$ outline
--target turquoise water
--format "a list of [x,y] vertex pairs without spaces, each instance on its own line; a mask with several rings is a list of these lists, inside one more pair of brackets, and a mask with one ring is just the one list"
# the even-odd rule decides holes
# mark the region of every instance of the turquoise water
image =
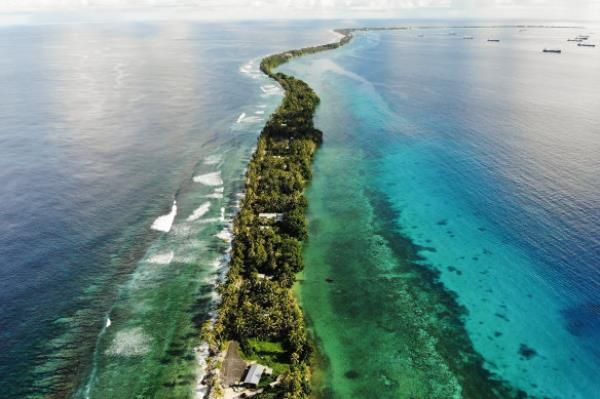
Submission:
[[[598,123],[600,52],[571,46],[565,40],[583,30],[456,30],[456,37],[444,31],[368,33],[340,50],[297,60],[282,69],[307,80],[322,98],[316,124],[325,132],[325,142],[316,159],[310,199],[310,241],[305,251],[307,268],[300,286],[301,300],[323,355],[315,378],[317,396],[376,398],[511,397],[523,392],[539,397],[594,398],[599,390],[599,247],[600,200]],[[0,193],[0,380],[2,397],[176,398],[194,396],[197,366],[202,360],[197,328],[215,306],[214,286],[226,262],[228,227],[242,184],[242,173],[265,117],[277,106],[282,94],[257,72],[257,62],[264,54],[330,41],[329,23],[249,23],[225,25],[171,22],[2,27],[0,126]],[[543,47],[563,47],[561,56],[540,53]],[[485,42],[491,36],[503,39],[498,45]]]
[[[558,398],[593,398],[600,391],[599,247],[600,198],[598,121],[600,73],[600,52],[572,46],[566,39],[586,31],[563,29],[485,29],[453,30],[426,30],[421,38],[417,31],[360,33],[354,42],[341,50],[298,60],[283,68],[308,82],[322,98],[316,125],[325,132],[325,142],[316,159],[313,185],[309,191],[311,235],[305,254],[307,266],[300,289],[301,300],[323,355],[317,378],[317,397],[423,397],[506,397],[524,395]],[[540,51],[545,47],[562,47],[562,55],[550,57]],[[501,43],[487,43],[489,37],[500,38]],[[475,40],[462,40],[463,35],[475,36]]]
[[4,97],[0,103],[0,213],[3,222],[0,228],[0,393],[2,399],[34,397],[123,398],[170,398],[194,396],[197,364],[202,362],[202,351],[193,349],[199,344],[199,325],[210,317],[216,298],[214,287],[226,264],[228,228],[241,189],[244,169],[265,119],[281,101],[281,92],[258,72],[258,62],[265,54],[327,41],[333,35],[325,28],[305,24],[269,23],[214,24],[174,21],[83,24],[74,23],[1,27],[0,85]]

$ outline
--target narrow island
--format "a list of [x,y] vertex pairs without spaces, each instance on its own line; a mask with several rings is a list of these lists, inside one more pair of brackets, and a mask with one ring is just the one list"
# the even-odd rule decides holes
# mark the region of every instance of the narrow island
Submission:
[[[228,272],[224,282],[217,287],[222,299],[214,319],[203,324],[202,336],[210,351],[203,383],[208,389],[210,398],[301,399],[311,395],[311,363],[315,360],[316,348],[309,336],[302,311],[293,292],[296,275],[304,268],[302,246],[308,235],[306,212],[308,206],[304,191],[311,178],[312,159],[323,139],[323,133],[314,127],[313,118],[320,100],[308,84],[303,81],[273,70],[294,58],[338,48],[352,41],[355,32],[412,29],[407,27],[365,27],[334,30],[341,36],[337,42],[270,55],[261,61],[260,68],[263,73],[280,84],[285,93],[282,103],[269,119],[258,137],[257,146],[246,171],[245,195],[233,224],[233,238]],[[447,370],[453,377],[466,397],[495,398],[528,398],[528,394],[500,379],[484,366],[484,359],[475,350],[463,327],[463,309],[459,305],[452,316],[457,322],[456,340],[461,343],[450,348],[440,347],[447,361]],[[440,285],[434,271],[420,267],[417,272],[423,276],[426,286],[432,290]],[[441,290],[441,301],[455,301],[452,293]],[[448,334],[447,325],[431,334]]]
[[306,201],[304,190],[311,178],[311,166],[313,157],[322,140],[322,132],[314,127],[313,118],[320,99],[306,82],[273,70],[292,59],[304,55],[340,48],[352,39],[352,29],[335,30],[341,37],[338,42],[271,55],[261,61],[260,68],[263,73],[279,83],[285,92],[283,102],[269,119],[258,137],[257,146],[246,172],[245,195],[233,224],[233,238],[230,263],[226,279],[218,288],[221,301],[215,320],[207,322],[202,328],[202,335],[209,348],[208,372],[205,381],[209,388],[211,397],[239,397],[244,394],[259,399],[306,397],[310,391],[310,375],[309,364],[313,348],[309,340],[303,315],[292,289],[298,272],[303,269],[302,242],[307,238]]

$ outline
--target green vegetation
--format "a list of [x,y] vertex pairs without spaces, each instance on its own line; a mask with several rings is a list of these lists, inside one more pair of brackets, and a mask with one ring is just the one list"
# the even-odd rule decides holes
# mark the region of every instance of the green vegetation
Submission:
[[[246,195],[234,223],[234,237],[230,265],[226,282],[219,287],[222,300],[213,328],[204,328],[204,335],[214,354],[228,340],[237,340],[247,356],[271,367],[276,374],[283,374],[280,385],[261,394],[266,398],[303,398],[309,394],[309,372],[308,365],[312,351],[301,310],[291,289],[297,273],[303,269],[302,243],[307,237],[306,207],[307,202],[303,192],[311,177],[311,164],[315,152],[322,141],[322,132],[313,126],[313,117],[320,99],[305,82],[282,73],[273,72],[275,68],[295,57],[338,48],[351,40],[350,31],[344,31],[340,42],[272,55],[262,60],[261,70],[281,85],[285,91],[283,102],[266,124],[258,139],[257,148],[249,164],[246,179]],[[281,213],[281,218],[259,217],[260,213]]]
[[256,339],[248,339],[248,348],[244,348],[244,357],[250,360],[254,360],[263,365],[272,368],[274,377],[284,373],[289,370],[289,365],[287,362],[287,354],[281,342],[263,341]]

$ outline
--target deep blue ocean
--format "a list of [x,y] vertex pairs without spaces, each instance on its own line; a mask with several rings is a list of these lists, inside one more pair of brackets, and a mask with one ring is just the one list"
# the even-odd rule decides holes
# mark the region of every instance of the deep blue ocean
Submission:
[[214,304],[214,285],[226,262],[228,227],[242,183],[243,172],[265,118],[281,101],[281,91],[258,72],[258,60],[269,53],[331,40],[329,27],[297,23],[263,23],[215,24],[176,21],[172,22],[72,23],[0,27],[0,219],[0,390],[2,399],[33,397],[89,397],[93,398],[188,397],[195,388],[189,370],[195,370],[191,341],[197,340],[199,323],[207,319]]
[[[417,310],[413,321],[406,323],[404,314],[390,314],[398,297],[401,259],[396,250],[409,241],[417,248],[420,266],[439,274],[438,280],[453,297],[452,306],[464,308],[463,325],[475,351],[483,356],[485,368],[512,386],[537,397],[570,398],[600,397],[600,94],[600,54],[597,48],[578,47],[567,39],[586,33],[597,44],[600,34],[589,29],[504,29],[436,29],[359,33],[350,46],[328,53],[303,58],[282,68],[307,81],[322,97],[316,125],[325,132],[325,142],[315,161],[315,179],[309,193],[311,226],[303,304],[329,363],[323,397],[365,397],[374,384],[382,387],[378,397],[449,397],[450,393],[436,393],[428,381],[442,375],[449,387],[455,380],[442,365],[414,378],[410,371],[394,380],[412,356],[393,355],[407,343],[401,339],[401,328],[426,316]],[[442,348],[452,348],[452,336],[436,335],[427,329],[432,364],[445,364]],[[542,53],[543,48],[562,48],[563,54]],[[403,386],[403,379],[415,378],[414,387]],[[324,278],[335,275],[339,285],[329,284]],[[444,322],[445,304],[441,304],[439,324]],[[393,235],[404,237],[402,242],[388,238]],[[382,301],[373,304],[373,296],[380,296]]]

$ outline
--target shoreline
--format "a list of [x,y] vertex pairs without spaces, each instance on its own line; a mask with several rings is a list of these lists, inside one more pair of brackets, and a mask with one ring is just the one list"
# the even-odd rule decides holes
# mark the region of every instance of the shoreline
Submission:
[[247,361],[263,359],[262,347],[277,348],[277,357],[265,363],[275,371],[270,384],[249,392],[304,397],[310,393],[310,364],[314,348],[307,332],[307,327],[294,290],[297,273],[303,270],[302,243],[307,238],[306,201],[304,190],[312,176],[311,167],[313,156],[322,142],[322,132],[314,127],[313,118],[320,99],[306,82],[273,70],[281,65],[300,56],[336,49],[350,42],[354,29],[334,29],[334,33],[340,36],[338,41],[322,45],[286,51],[263,58],[260,63],[261,72],[278,83],[284,90],[284,100],[267,122],[258,138],[257,146],[246,172],[245,196],[233,223],[233,238],[228,272],[224,282],[217,287],[221,298],[215,319],[206,323],[202,330],[202,337],[209,349],[205,367],[197,373],[204,378],[196,384],[195,395],[212,398],[240,396],[233,389],[223,385],[221,365],[230,342],[236,342]]
[[[205,376],[203,382],[208,392],[205,397],[222,397],[220,370],[229,341],[239,342],[243,356],[249,363],[263,357],[255,352],[263,343],[280,344],[286,357],[287,371],[277,379],[276,392],[304,396],[309,395],[314,370],[312,361],[328,361],[324,354],[316,353],[315,337],[310,337],[307,320],[299,305],[299,292],[294,289],[297,273],[303,270],[302,244],[307,238],[306,210],[307,206],[304,190],[310,181],[312,159],[322,140],[322,133],[313,126],[313,119],[319,99],[312,89],[302,80],[274,71],[278,66],[303,55],[336,49],[351,41],[355,32],[391,30],[420,30],[444,28],[562,28],[559,26],[504,25],[500,26],[434,26],[360,27],[329,30],[340,40],[327,44],[287,51],[262,58],[260,65],[261,72],[278,83],[284,89],[284,98],[281,105],[269,119],[259,135],[257,147],[248,166],[245,189],[246,196],[233,223],[233,239],[230,264],[225,282],[217,288],[223,299],[218,307],[215,321],[205,324],[202,335],[209,348],[209,355],[206,361],[207,367],[198,373]],[[275,333],[258,332],[261,323],[267,323],[271,314],[288,310],[294,328],[283,329]],[[291,254],[281,253],[282,246],[291,246],[282,251],[294,251],[292,272],[281,272],[281,258]],[[264,302],[257,306],[267,316],[257,317],[251,313],[256,302]],[[278,295],[280,300],[268,301],[261,295]],[[502,384],[486,375],[484,379],[490,379],[493,385]],[[270,220],[273,215],[281,220]],[[298,143],[302,149],[293,148]],[[256,292],[265,290],[270,293]]]
[[[370,140],[369,129],[385,129],[371,121],[367,113],[361,113],[361,106],[366,102],[376,103],[376,98],[368,96],[355,104],[353,95],[360,83],[346,84],[339,80],[319,74],[310,80],[323,89],[324,108],[319,111],[319,126],[329,133],[328,145],[315,161],[315,178],[307,195],[310,202],[310,219],[315,221],[305,255],[307,266],[301,300],[307,322],[316,321],[317,343],[324,342],[323,351],[329,358],[331,366],[320,362],[316,366],[332,367],[314,377],[313,393],[315,398],[348,397],[368,397],[371,387],[381,383],[389,387],[386,398],[403,391],[398,397],[453,397],[445,388],[454,387],[466,397],[530,397],[517,386],[513,385],[492,367],[486,367],[485,359],[475,349],[465,327],[464,320],[468,315],[452,291],[442,285],[435,267],[423,267],[419,254],[430,248],[417,245],[413,238],[398,231],[400,227],[392,222],[400,219],[384,186],[368,183],[359,183],[363,174],[377,181],[377,174],[368,173],[370,163],[360,163],[360,155],[350,156],[364,146],[369,148],[368,159],[376,160],[388,153],[365,143]],[[346,60],[362,56],[358,52],[348,50],[334,56],[334,62],[342,66]],[[313,64],[310,60],[290,70],[307,77]],[[365,59],[360,67],[353,64],[352,72],[359,73],[371,59]],[[424,392],[418,396],[413,390],[420,382]],[[344,132],[348,126],[354,126],[352,134]],[[380,118],[391,124],[396,118]],[[365,129],[359,121],[367,120]],[[360,173],[350,174],[355,167]],[[361,299],[354,304],[354,296]],[[380,270],[378,263],[386,264]]]

